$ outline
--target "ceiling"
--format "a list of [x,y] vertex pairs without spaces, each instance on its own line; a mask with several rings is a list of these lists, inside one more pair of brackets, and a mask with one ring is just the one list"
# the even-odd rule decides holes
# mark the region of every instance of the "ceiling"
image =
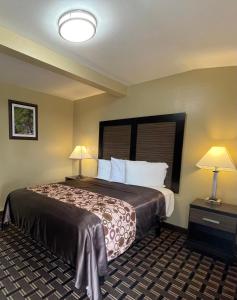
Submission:
[[0,53],[0,70],[4,70],[4,72],[0,72],[0,82],[17,85],[17,86],[29,88],[33,90],[60,97],[65,98],[71,100],[76,100],[92,96],[103,93],[103,92],[97,89],[69,78],[44,69],[40,67],[31,64],[7,55]]
[[[237,0],[231,0],[113,0],[86,0],[0,0],[0,25],[12,30],[18,33],[93,69],[109,77],[128,85],[134,84],[194,69],[210,67],[230,66],[237,65]],[[78,8],[88,10],[96,16],[98,23],[97,35],[92,39],[80,44],[74,44],[61,39],[57,31],[57,21],[60,15],[68,10]],[[80,88],[87,89],[84,85],[82,86],[72,80],[67,80],[60,76],[61,80],[65,82],[65,86],[75,86],[75,95]],[[58,89],[53,86],[59,77],[55,75],[55,81],[49,89]],[[58,85],[63,91],[63,86]]]

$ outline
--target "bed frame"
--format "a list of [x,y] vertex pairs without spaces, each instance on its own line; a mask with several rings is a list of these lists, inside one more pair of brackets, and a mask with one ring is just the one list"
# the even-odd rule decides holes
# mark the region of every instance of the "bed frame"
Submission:
[[174,193],[179,193],[181,166],[184,131],[186,113],[177,113],[175,114],[159,115],[153,116],[133,118],[105,121],[101,121],[99,125],[99,158],[104,159],[111,159],[112,156],[120,159],[139,160],[143,160],[153,162],[166,162],[169,166],[165,183],[167,187],[171,189]]

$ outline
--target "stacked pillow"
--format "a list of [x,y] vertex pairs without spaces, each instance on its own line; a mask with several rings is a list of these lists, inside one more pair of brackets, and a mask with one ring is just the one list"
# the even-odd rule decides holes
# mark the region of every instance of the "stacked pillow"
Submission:
[[151,187],[164,187],[164,183],[167,171],[168,165],[162,162],[154,163],[142,161],[133,161],[118,159],[112,157],[111,160],[112,161],[100,159],[98,161],[98,174],[97,178],[109,181],[141,186],[153,188]]
[[97,178],[100,179],[109,181],[110,180],[111,170],[111,161],[102,159],[99,159],[98,162],[98,173]]
[[126,173],[126,160],[118,159],[112,157],[111,160],[111,168],[110,181],[121,183],[125,183]]
[[156,163],[152,163],[148,162],[138,163],[135,161],[126,161],[126,184],[128,184],[149,187],[156,187],[156,188],[160,187],[164,187],[164,183],[167,172],[168,165],[165,163],[158,162]]

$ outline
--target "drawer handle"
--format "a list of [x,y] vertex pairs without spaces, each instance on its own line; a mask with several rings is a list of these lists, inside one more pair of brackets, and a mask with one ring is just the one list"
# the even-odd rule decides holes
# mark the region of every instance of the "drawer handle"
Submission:
[[220,221],[215,220],[207,218],[203,217],[205,218],[202,218],[202,220],[208,222],[216,224],[220,224]]

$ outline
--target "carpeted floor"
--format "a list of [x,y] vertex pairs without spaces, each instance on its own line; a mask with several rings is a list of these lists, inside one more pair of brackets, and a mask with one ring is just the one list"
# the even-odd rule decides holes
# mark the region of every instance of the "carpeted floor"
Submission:
[[[209,257],[188,250],[184,247],[185,235],[167,229],[163,229],[160,237],[155,237],[152,233],[131,248],[124,254],[110,264],[110,274],[106,279],[102,289],[104,299],[150,300],[159,299],[221,299],[225,300],[237,299],[237,264],[231,265],[226,265],[220,261],[216,261]],[[9,299],[14,300],[29,299],[27,300],[46,299],[52,300],[57,299],[88,299],[85,295],[79,293],[74,287],[74,273],[72,268],[50,253],[42,246],[23,234],[17,229],[12,226],[5,231],[0,232],[0,300]]]

